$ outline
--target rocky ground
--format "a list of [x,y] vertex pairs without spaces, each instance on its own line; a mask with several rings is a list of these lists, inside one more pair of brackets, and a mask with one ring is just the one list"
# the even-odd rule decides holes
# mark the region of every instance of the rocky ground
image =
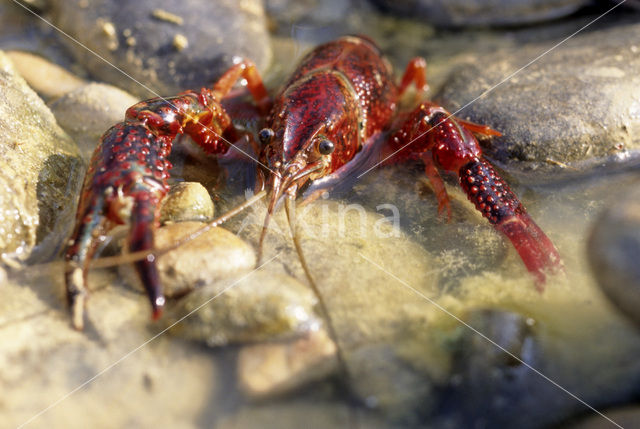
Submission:
[[[371,427],[471,427],[574,428],[635,427],[639,423],[640,277],[635,261],[640,253],[638,173],[640,134],[640,18],[637,2],[630,0],[600,19],[616,2],[522,0],[517,2],[314,0],[131,2],[70,0],[33,0],[0,4],[0,216],[0,294],[0,427],[214,427],[218,428]],[[126,108],[143,98],[209,85],[239,56],[252,59],[274,92],[308,48],[342,34],[364,33],[378,42],[400,75],[410,57],[426,56],[431,96],[460,118],[490,125],[503,136],[482,141],[483,150],[559,250],[565,269],[550,277],[541,292],[509,242],[480,217],[452,177],[444,177],[452,208],[450,219],[438,215],[438,203],[419,163],[382,167],[296,210],[297,235],[319,294],[313,292],[294,246],[284,210],[274,215],[260,255],[258,244],[265,214],[263,202],[157,259],[168,302],[163,319],[151,323],[149,304],[133,268],[122,261],[90,271],[86,330],[72,330],[65,300],[61,254],[71,229],[86,165],[103,131],[122,119]],[[216,162],[184,138],[174,146],[172,190],[164,204],[156,246],[170,247],[244,199],[253,168],[239,157]],[[118,226],[99,245],[102,257],[126,254],[126,227]],[[237,113],[244,127],[257,127],[250,108]]]

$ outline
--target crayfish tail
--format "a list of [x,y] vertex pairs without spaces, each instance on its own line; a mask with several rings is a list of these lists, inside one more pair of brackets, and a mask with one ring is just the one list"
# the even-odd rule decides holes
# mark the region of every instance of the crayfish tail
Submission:
[[460,169],[459,180],[469,199],[482,214],[498,230],[507,236],[520,256],[527,269],[535,276],[538,289],[542,290],[546,281],[546,272],[555,271],[562,267],[560,255],[551,241],[538,226],[529,215],[522,204],[503,179],[499,176],[488,162],[482,159],[477,159],[468,163]]

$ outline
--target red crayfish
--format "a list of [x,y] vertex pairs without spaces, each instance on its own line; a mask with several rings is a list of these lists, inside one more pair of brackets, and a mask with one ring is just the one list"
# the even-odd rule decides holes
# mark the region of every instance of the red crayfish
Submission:
[[[310,181],[338,179],[374,151],[387,163],[420,158],[439,201],[439,211],[450,211],[445,186],[436,168],[457,174],[460,185],[476,208],[500,231],[510,239],[527,268],[536,278],[539,285],[545,283],[546,273],[561,266],[561,260],[554,245],[528,215],[520,201],[482,155],[474,133],[486,136],[501,135],[490,128],[453,117],[443,107],[423,101],[398,125],[398,99],[412,83],[421,91],[426,89],[426,62],[419,57],[411,61],[399,85],[395,85],[391,67],[373,42],[363,37],[347,36],[317,47],[305,57],[273,101],[269,98],[255,67],[250,61],[240,61],[228,70],[211,90],[189,91],[170,98],[156,98],[138,103],[127,110],[124,122],[115,125],[104,134],[92,158],[78,207],[77,222],[66,253],[66,286],[75,328],[82,329],[86,294],[86,275],[96,246],[97,236],[107,231],[111,225],[130,222],[129,245],[131,251],[153,251],[159,203],[168,191],[167,179],[170,166],[167,157],[177,134],[187,134],[209,154],[223,154],[244,134],[236,129],[222,102],[238,79],[243,78],[261,114],[266,115],[266,125],[258,135],[260,146],[257,187],[270,192],[267,215],[260,241],[261,245],[270,217],[282,196],[288,205]],[[154,319],[161,314],[165,302],[152,254],[134,263],[152,304]],[[387,135],[380,147],[380,135]]]

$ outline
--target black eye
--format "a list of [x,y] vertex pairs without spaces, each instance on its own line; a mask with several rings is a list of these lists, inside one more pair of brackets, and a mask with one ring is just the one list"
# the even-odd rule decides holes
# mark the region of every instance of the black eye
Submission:
[[258,134],[259,141],[264,145],[265,145],[271,142],[271,141],[274,136],[274,132],[272,129],[268,128],[263,128]]
[[322,139],[318,144],[318,152],[323,155],[327,155],[331,154],[334,150],[335,146],[333,142],[327,139]]

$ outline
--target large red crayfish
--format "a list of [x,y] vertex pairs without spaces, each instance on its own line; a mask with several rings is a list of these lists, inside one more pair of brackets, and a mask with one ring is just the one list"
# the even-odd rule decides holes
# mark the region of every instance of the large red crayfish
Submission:
[[[261,240],[264,236],[269,218],[282,196],[289,205],[309,181],[335,181],[373,152],[387,163],[413,159],[423,159],[426,173],[434,188],[441,211],[450,211],[447,193],[436,168],[457,174],[462,188],[470,200],[494,226],[509,238],[529,271],[536,277],[539,285],[545,283],[546,273],[561,266],[561,260],[554,245],[528,215],[521,203],[489,163],[482,158],[480,147],[473,133],[489,136],[501,135],[491,128],[455,118],[440,106],[425,101],[408,113],[399,127],[392,129],[398,121],[398,99],[412,83],[420,90],[426,89],[426,63],[420,57],[410,61],[399,86],[395,84],[391,68],[373,42],[365,38],[348,36],[317,47],[304,58],[272,103],[253,64],[248,61],[240,61],[224,74],[211,90],[189,91],[175,97],[151,99],[137,104],[127,110],[124,122],[115,125],[104,134],[93,156],[78,207],[77,222],[66,253],[66,285],[75,328],[81,329],[87,292],[86,283],[87,271],[96,246],[97,236],[107,231],[111,225],[130,222],[129,245],[131,251],[153,251],[159,203],[168,191],[167,179],[170,166],[167,157],[177,134],[187,134],[209,154],[224,154],[243,134],[234,127],[222,102],[238,79],[245,79],[259,111],[266,116],[265,128],[258,134],[260,149],[257,187],[269,191],[268,212]],[[134,263],[151,302],[154,318],[160,315],[165,301],[152,254]],[[380,143],[381,132],[389,136]]]

